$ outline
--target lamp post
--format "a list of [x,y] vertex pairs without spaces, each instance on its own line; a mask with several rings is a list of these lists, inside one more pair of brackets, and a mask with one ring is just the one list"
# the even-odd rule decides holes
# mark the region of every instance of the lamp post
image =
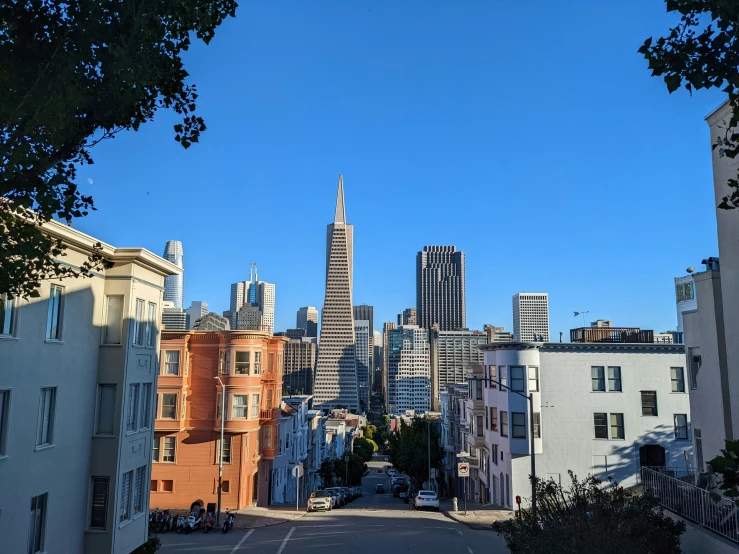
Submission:
[[221,423],[220,436],[219,459],[219,472],[217,494],[217,505],[216,526],[220,525],[221,504],[222,490],[223,462],[224,425],[225,423],[225,386],[218,375],[213,378],[221,385],[222,392],[221,405]]
[[431,421],[427,415],[426,417],[427,421],[427,430],[428,452],[428,475],[429,489],[434,490],[431,480],[431,440],[430,425]]
[[528,401],[529,405],[529,424],[530,446],[531,451],[530,456],[532,499],[531,510],[535,519],[537,511],[536,490],[536,476],[535,453],[534,419],[533,404],[533,393],[525,394],[515,390],[495,379],[485,377],[481,378],[477,377],[470,377],[467,381],[480,381],[488,383],[496,383],[501,389],[505,389],[522,397]]

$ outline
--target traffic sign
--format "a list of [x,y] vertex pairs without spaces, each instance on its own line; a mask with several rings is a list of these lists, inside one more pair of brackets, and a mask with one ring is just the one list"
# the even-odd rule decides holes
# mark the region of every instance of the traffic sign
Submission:
[[456,455],[458,458],[465,457],[470,457],[470,453],[466,451],[464,451],[456,454]]
[[302,464],[293,467],[292,472],[293,477],[298,478],[299,478],[303,477],[304,471],[303,473],[303,468]]
[[469,477],[469,464],[466,462],[461,462],[459,463],[458,464],[458,476],[461,477]]

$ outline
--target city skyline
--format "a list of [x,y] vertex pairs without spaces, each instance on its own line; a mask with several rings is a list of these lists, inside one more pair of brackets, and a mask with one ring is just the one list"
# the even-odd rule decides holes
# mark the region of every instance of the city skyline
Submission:
[[[627,19],[621,5],[600,5],[588,12],[584,39],[593,43],[586,53],[558,28],[581,28],[584,14],[573,5],[533,4],[540,17],[525,38],[505,29],[499,34],[485,32],[485,21],[523,17],[524,7],[510,4],[497,11],[484,3],[454,11],[431,5],[411,32],[396,23],[418,15],[411,5],[368,9],[329,2],[324,12],[296,5],[293,19],[284,23],[277,6],[245,4],[208,47],[194,46],[188,54],[188,72],[199,87],[198,110],[209,128],[187,152],[172,140],[172,114],[95,146],[95,165],[80,169],[82,193],[93,195],[97,211],[72,225],[111,244],[136,244],[156,253],[173,237],[182,241],[187,254],[186,303],[204,299],[217,314],[228,309],[227,286],[244,278],[252,259],[278,288],[275,329],[290,329],[298,307],[322,304],[324,235],[320,215],[334,193],[326,185],[341,171],[353,186],[346,192],[354,224],[363,231],[355,246],[354,302],[374,305],[376,322],[395,320],[399,311],[415,303],[414,255],[426,244],[454,244],[466,253],[467,327],[477,329],[490,322],[511,329],[510,296],[522,290],[547,290],[550,295],[550,327],[553,338],[577,325],[571,312],[589,310],[591,317],[663,331],[676,327],[673,278],[717,251],[708,136],[703,118],[721,103],[721,94],[677,92],[665,97],[664,83],[650,76],[636,48],[669,21],[660,2],[634,6]],[[219,221],[239,221],[245,206],[260,206],[249,212],[249,234],[245,241],[231,233],[214,238],[186,219],[168,218],[166,225],[151,225],[166,213],[190,213],[195,198],[201,213],[219,213]],[[543,103],[522,83],[533,52],[544,52],[552,92]],[[601,250],[602,238],[584,231],[607,220],[620,232],[637,227],[647,240],[610,246],[607,257]],[[687,198],[696,213],[689,232],[681,235],[679,249],[653,247],[671,232]],[[556,144],[532,155],[521,148],[530,141],[527,131],[543,121],[558,134]],[[612,130],[602,141],[584,141],[583,134],[604,114]],[[340,53],[331,40],[308,38],[337,32],[350,48]],[[349,90],[339,95],[331,76],[342,74]],[[491,249],[490,221],[505,231]],[[398,71],[396,52],[405,51],[408,71]],[[393,285],[382,287],[376,277],[381,266]],[[408,215],[425,209],[441,214],[408,220]],[[564,42],[555,63],[547,45]],[[494,55],[506,43],[513,54],[501,60]],[[253,73],[228,70],[239,63],[251,64]],[[651,268],[644,276],[634,270],[648,258]],[[616,74],[618,86],[603,89],[602,82]],[[287,73],[276,71],[286,60],[298,69]],[[612,291],[630,289],[628,304]],[[253,87],[252,77],[272,85]],[[598,67],[597,78],[581,68]],[[515,224],[525,214],[527,225]]]

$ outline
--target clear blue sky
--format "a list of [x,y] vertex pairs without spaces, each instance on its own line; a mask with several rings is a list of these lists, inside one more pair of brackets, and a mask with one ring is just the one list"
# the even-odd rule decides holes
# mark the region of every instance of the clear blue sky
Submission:
[[668,94],[662,81],[651,77],[637,49],[648,36],[664,34],[670,24],[662,0],[630,0],[619,2],[567,1],[320,1],[244,2],[208,47],[198,45],[185,58],[199,92],[199,111],[209,127],[198,144],[185,151],[172,139],[176,114],[160,113],[157,121],[94,148],[95,164],[79,172],[100,210],[75,226],[115,246],[143,246],[160,255],[168,239],[180,239],[185,246],[185,301],[206,300],[214,312],[228,309],[229,283],[248,278],[248,262],[257,261],[261,280],[276,283],[276,330],[294,326],[297,307],[323,304],[326,224],[332,220],[338,174],[344,174],[348,221],[355,226],[354,302],[375,305],[375,329],[415,302],[415,254],[426,244],[453,244],[467,254],[467,326],[480,329],[485,322],[512,327],[511,296],[520,290],[550,292],[551,337],[582,323],[572,311],[590,310],[587,317],[662,331],[677,326],[672,278],[717,251],[708,128],[703,118],[721,102],[719,94]]

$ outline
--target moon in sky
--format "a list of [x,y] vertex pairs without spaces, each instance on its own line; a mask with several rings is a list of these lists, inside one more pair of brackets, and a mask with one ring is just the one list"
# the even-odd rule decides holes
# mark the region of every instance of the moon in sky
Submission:
[[91,178],[87,178],[87,181],[89,185],[92,185],[93,183],[93,179]]

